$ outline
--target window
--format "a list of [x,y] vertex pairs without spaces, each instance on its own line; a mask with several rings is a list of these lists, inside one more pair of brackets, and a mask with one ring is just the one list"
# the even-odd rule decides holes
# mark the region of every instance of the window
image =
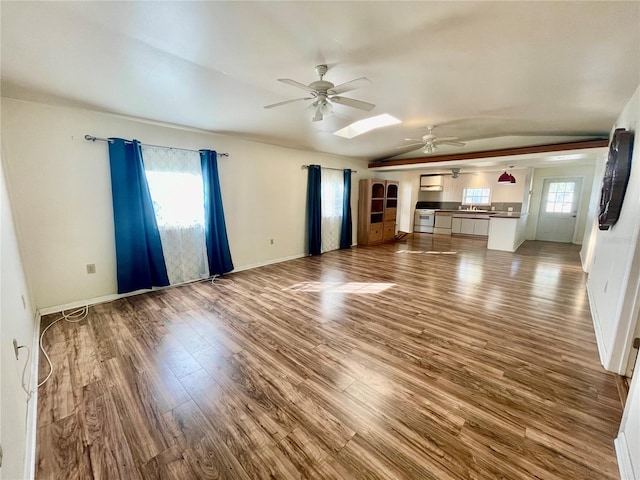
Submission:
[[342,170],[323,169],[321,173],[321,211],[322,215],[321,226],[321,251],[326,252],[340,248],[340,239],[342,223],[344,190],[344,175]]
[[145,171],[151,194],[157,221],[159,227],[189,227],[193,225],[199,225],[204,226],[203,183],[201,174],[161,171]]
[[551,182],[549,185],[549,189],[546,200],[545,213],[570,213],[572,209],[575,189],[575,182]]
[[205,239],[204,216],[204,199],[201,163],[199,153],[190,151],[142,145],[142,150],[146,176],[160,235],[169,281],[171,285],[207,278],[209,274]]
[[464,188],[463,191],[463,196],[462,203],[465,205],[490,205],[491,201],[491,188]]

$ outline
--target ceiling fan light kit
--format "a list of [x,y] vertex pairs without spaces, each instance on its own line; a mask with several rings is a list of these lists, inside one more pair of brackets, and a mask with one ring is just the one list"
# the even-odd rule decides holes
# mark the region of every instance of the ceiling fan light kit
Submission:
[[311,100],[315,100],[312,105],[314,112],[312,118],[314,122],[323,120],[326,116],[330,116],[333,112],[333,103],[366,111],[370,111],[375,108],[375,104],[354,99],[340,96],[340,94],[354,90],[361,87],[370,85],[371,81],[365,77],[361,77],[342,84],[336,85],[323,79],[328,69],[327,65],[319,65],[314,68],[320,79],[306,85],[291,79],[278,79],[278,81],[286,84],[306,91],[310,96],[293,99],[264,106],[265,109],[268,109],[299,101]]

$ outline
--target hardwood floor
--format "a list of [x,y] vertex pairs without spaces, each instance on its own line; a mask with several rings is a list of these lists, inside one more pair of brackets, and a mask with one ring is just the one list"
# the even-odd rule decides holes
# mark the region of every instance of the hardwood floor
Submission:
[[[613,445],[622,413],[614,377],[600,367],[577,246],[527,241],[515,254],[486,250],[486,240],[423,234],[393,245],[338,251],[228,275],[234,283],[200,283],[136,296],[92,307],[87,319],[78,324],[58,323],[47,334],[45,343],[57,368],[51,380],[40,389],[38,401],[37,479],[438,479],[611,479],[619,477]],[[41,379],[47,372],[41,358]]]

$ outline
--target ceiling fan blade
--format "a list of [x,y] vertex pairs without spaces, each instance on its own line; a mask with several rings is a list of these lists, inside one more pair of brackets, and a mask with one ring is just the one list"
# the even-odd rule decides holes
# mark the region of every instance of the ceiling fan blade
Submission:
[[435,142],[442,142],[451,141],[455,141],[459,139],[459,137],[436,137],[434,141]]
[[442,144],[456,146],[465,146],[466,144],[462,142],[448,141],[440,141],[439,140],[438,145]]
[[367,86],[371,85],[372,83],[367,77],[361,77],[354,80],[335,86],[328,91],[329,95],[334,95],[343,93]]
[[310,92],[316,93],[314,89],[308,86],[294,80],[290,79],[279,79],[277,80],[281,82],[307,91]]
[[375,104],[373,104],[366,102],[349,98],[336,96],[329,98],[332,102],[359,109],[367,111],[370,111],[375,108]]
[[406,138],[403,140],[407,141],[411,141],[425,143],[425,141],[421,139]]
[[419,142],[421,143],[417,143],[409,144],[405,145],[396,147],[397,148],[405,148],[417,146],[421,147],[425,145],[424,142]]
[[315,97],[306,97],[304,98],[299,98],[285,101],[272,104],[264,106],[263,108],[268,109],[276,107],[290,103],[306,100],[310,100],[314,98]]

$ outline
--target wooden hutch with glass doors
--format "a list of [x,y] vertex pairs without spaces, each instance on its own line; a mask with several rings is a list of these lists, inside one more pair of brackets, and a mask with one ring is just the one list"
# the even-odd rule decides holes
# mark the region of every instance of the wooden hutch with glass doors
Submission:
[[395,242],[397,206],[399,185],[398,181],[388,181],[376,179],[361,179],[359,185],[358,240],[358,245],[374,245]]

